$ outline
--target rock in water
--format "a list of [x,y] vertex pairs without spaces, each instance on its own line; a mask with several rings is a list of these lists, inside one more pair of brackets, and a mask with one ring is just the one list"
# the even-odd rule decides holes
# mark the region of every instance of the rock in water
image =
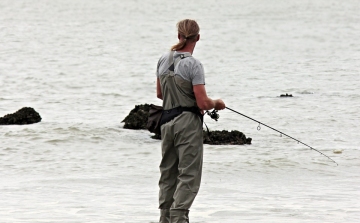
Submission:
[[[203,132],[203,140],[204,144],[223,145],[238,145],[251,144],[252,139],[245,136],[242,132],[236,130],[228,131],[224,130],[222,131],[210,131],[209,133],[206,131]],[[142,104],[140,105],[135,105],[135,108],[131,110],[129,114],[125,118],[122,122],[125,122],[123,128],[130,129],[146,129],[147,120],[149,115],[150,105],[148,104]],[[157,139],[161,139],[160,135],[155,134],[150,138]]]
[[40,122],[42,118],[41,117],[38,112],[36,112],[33,108],[29,107],[24,107],[12,114],[8,114],[3,117],[0,117],[0,125],[20,125],[31,124],[35,123]]
[[285,94],[281,94],[280,97],[293,97],[292,94],[286,94],[288,93]]
[[217,131],[210,131],[209,133],[205,132],[205,130],[203,134],[204,138],[203,140],[204,144],[218,145],[238,145],[251,144],[252,139],[250,138],[246,138],[245,134],[241,132],[236,130],[233,130],[230,132],[226,130],[220,131],[215,130]]
[[144,104],[140,105],[135,105],[135,108],[130,111],[129,115],[125,117],[125,119],[121,122],[124,122],[125,123],[123,127],[123,128],[130,129],[146,129],[147,120],[149,115],[150,105],[148,104]]
[[[214,130],[216,131],[207,131],[203,130],[203,142],[204,144],[217,145],[240,145],[251,144],[252,138],[246,138],[245,134],[239,131],[235,130],[230,131],[230,132],[226,130],[220,131]],[[157,139],[161,140],[161,136],[157,134],[154,135],[150,138]]]

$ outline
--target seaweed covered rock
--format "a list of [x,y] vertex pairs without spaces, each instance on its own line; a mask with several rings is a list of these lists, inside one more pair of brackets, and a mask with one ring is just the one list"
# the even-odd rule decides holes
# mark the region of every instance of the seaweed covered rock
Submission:
[[[203,133],[203,140],[204,144],[215,145],[238,145],[251,144],[251,138],[245,138],[247,137],[243,133],[236,130],[232,130],[231,132],[225,130],[219,131],[210,131],[208,132],[204,130]],[[154,135],[150,138],[157,139],[161,139],[161,136],[157,134]]]
[[125,117],[125,119],[121,122],[124,122],[125,123],[123,127],[123,128],[130,129],[146,129],[147,120],[149,115],[150,105],[148,104],[145,104],[141,105],[136,105],[135,108],[130,111],[129,115]]
[[36,112],[33,108],[29,107],[24,107],[12,114],[8,114],[3,117],[0,117],[0,125],[20,125],[31,124],[35,123],[40,122],[42,118],[41,117],[38,112]]
[[[251,144],[251,138],[247,138],[243,133],[236,130],[230,132],[225,130],[221,131],[208,131],[210,132],[204,131],[203,136],[203,140],[204,144],[221,145],[236,145]],[[150,105],[148,104],[143,104],[141,105],[136,105],[135,108],[130,111],[129,115],[125,117],[126,118],[121,122],[125,123],[123,128],[130,129],[146,129],[147,120],[149,115]],[[161,135],[155,134],[150,138],[157,139],[161,139]]]
[[236,130],[232,130],[231,132],[224,130],[220,131],[211,131],[208,133],[204,131],[204,144],[219,145],[236,145],[251,144],[252,139],[250,138],[246,138],[246,136],[241,132]]
[[285,94],[281,94],[280,97],[293,97],[292,94],[286,94],[288,93]]
[[[219,131],[212,131],[206,132],[208,131],[203,130],[203,142],[204,144],[217,145],[238,145],[251,144],[252,138],[246,138],[246,136],[241,132],[236,130],[232,130],[231,132],[225,130]],[[154,135],[150,138],[157,139],[161,140],[161,136],[157,134]]]
[[157,134],[153,134],[155,135],[151,136],[152,139],[156,139],[161,140],[161,135]]

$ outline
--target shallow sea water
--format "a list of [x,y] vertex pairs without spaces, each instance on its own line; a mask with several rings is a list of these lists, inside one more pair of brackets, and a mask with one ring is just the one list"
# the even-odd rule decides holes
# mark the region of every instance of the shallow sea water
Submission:
[[[284,1],[246,0],[204,1],[135,1],[95,0],[91,1],[1,0],[0,8],[0,117],[26,106],[32,107],[42,115],[42,122],[33,125],[0,127],[0,222],[20,223],[25,222],[125,222],[129,223],[154,222],[158,220],[157,202],[160,153],[160,141],[150,139],[150,132],[123,129],[121,122],[135,105],[146,103],[162,103],[155,96],[155,70],[158,58],[176,41],[176,22],[184,18],[194,18],[200,23],[201,37],[193,54],[204,64],[206,75],[206,88],[210,97],[223,99],[228,107],[277,129],[315,148],[336,161],[338,165],[315,151],[264,126],[258,131],[258,123],[228,110],[221,111],[218,123],[206,116],[205,121],[211,130],[239,130],[252,139],[252,144],[243,146],[218,145],[205,145],[203,176],[201,188],[190,212],[190,222],[200,223],[249,222],[360,222],[360,130],[359,126],[360,78],[360,22],[360,6],[357,1]],[[278,97],[286,93],[293,94],[292,98]]]

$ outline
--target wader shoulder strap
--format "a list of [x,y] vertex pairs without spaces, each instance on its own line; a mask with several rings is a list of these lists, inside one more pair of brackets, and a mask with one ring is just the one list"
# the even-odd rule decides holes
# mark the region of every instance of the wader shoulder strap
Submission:
[[171,51],[169,55],[169,67],[168,69],[173,72],[175,67],[181,59],[183,59],[187,57],[191,57],[191,54],[190,53],[186,53],[180,54],[180,55],[175,61],[174,63],[174,55],[175,51]]
[[171,71],[174,71],[174,59],[173,61],[175,51],[171,51],[169,55],[169,61],[168,59],[169,68],[167,68]]

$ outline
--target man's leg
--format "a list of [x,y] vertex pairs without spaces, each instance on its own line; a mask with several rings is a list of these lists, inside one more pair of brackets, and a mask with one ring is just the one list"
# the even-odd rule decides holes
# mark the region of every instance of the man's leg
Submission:
[[170,209],[160,209],[160,218],[159,223],[169,223],[171,222],[170,217]]
[[189,114],[183,122],[183,126],[177,126],[175,129],[175,146],[178,152],[179,158],[178,170],[179,172],[177,186],[174,195],[174,201],[172,204],[170,212],[171,222],[181,223],[185,223],[189,221],[188,214],[191,206],[199,190],[200,186],[202,172],[203,152],[203,133],[201,123],[197,115]]
[[178,156],[173,144],[172,127],[169,123],[162,125],[162,159],[159,167],[161,175],[159,182],[159,208],[165,210],[170,208],[173,202],[173,196],[176,189],[177,180],[178,172]]

